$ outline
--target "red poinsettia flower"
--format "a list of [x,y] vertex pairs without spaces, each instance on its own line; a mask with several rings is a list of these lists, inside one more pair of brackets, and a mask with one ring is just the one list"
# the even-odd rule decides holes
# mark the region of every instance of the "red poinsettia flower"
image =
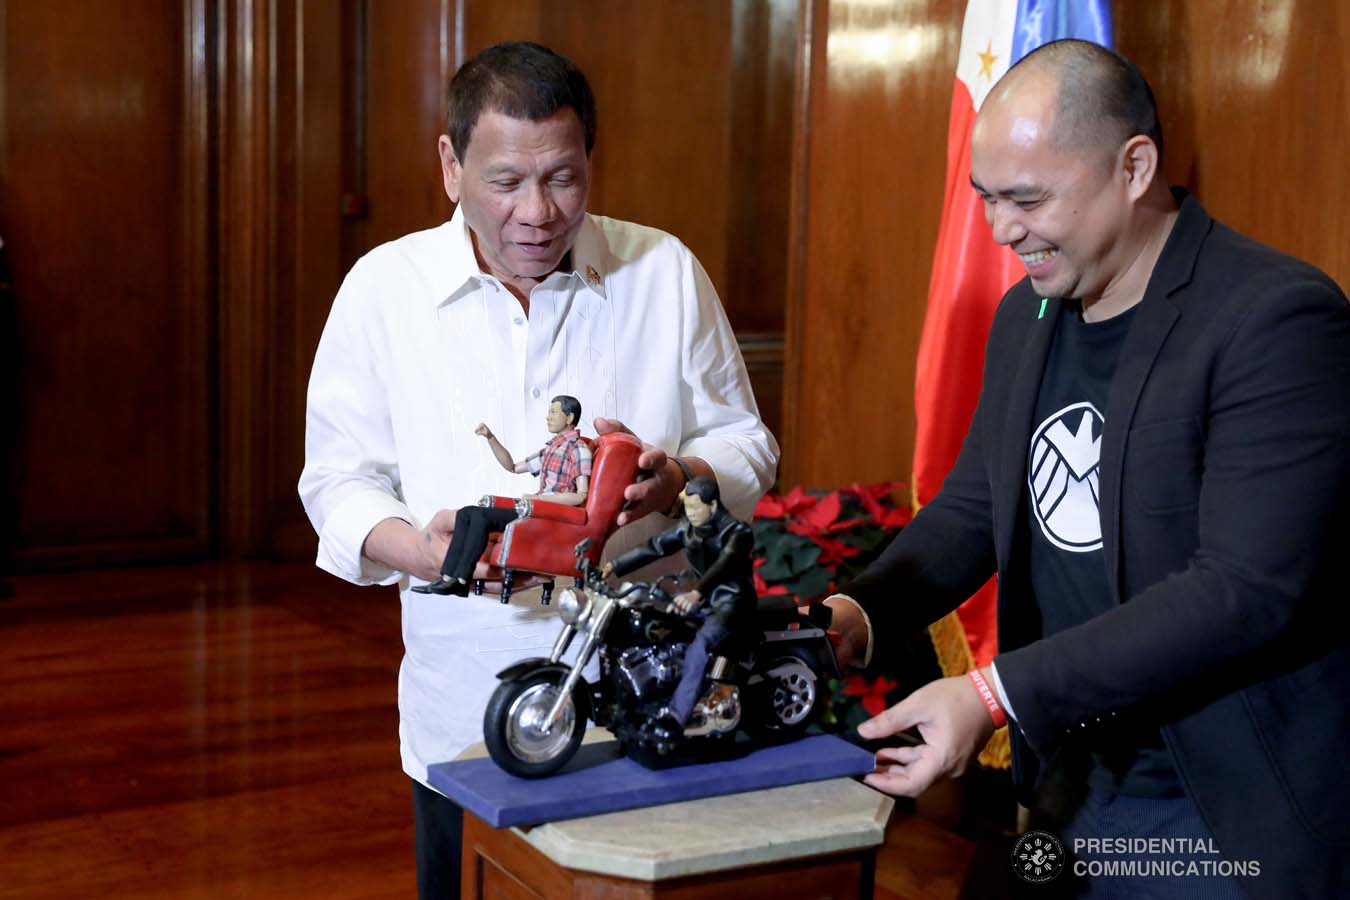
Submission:
[[809,494],[800,486],[796,486],[782,499],[787,515],[797,516],[803,514],[817,504],[817,498]]
[[839,517],[842,506],[840,495],[838,491],[831,491],[822,497],[812,506],[799,512],[799,521],[819,533],[824,533]]
[[[808,539],[820,549],[815,563],[833,577],[849,561],[867,552],[857,541],[847,542],[838,538],[879,529],[893,532],[910,520],[910,510],[896,508],[890,498],[897,488],[904,487],[900,482],[885,482],[866,486],[855,484],[846,489],[824,492],[807,492],[798,485],[785,495],[766,494],[756,506],[756,519],[779,521],[787,533]],[[847,497],[857,496],[866,514],[841,520]],[[765,585],[760,592],[791,593],[785,589],[776,590]],[[767,560],[762,555],[755,563],[756,569]]]
[[887,696],[898,684],[882,676],[870,681],[860,674],[851,674],[844,679],[842,689],[843,695],[860,697],[862,705],[869,715],[875,717],[887,708]]
[[787,514],[786,507],[780,498],[774,494],[765,494],[757,503],[753,515],[754,519],[783,519]]
[[896,490],[905,486],[900,482],[884,482],[865,486],[855,483],[851,488],[857,495],[875,523],[885,528],[900,528],[907,524],[913,516],[909,507],[896,506],[884,507],[880,501]]
[[794,533],[806,536],[822,549],[818,562],[822,565],[833,567],[847,559],[862,553],[861,549],[823,536],[799,530],[789,523],[788,530]]
[[752,574],[754,587],[756,592],[760,597],[776,595],[785,595],[789,593],[785,585],[781,584],[769,586],[756,570]]

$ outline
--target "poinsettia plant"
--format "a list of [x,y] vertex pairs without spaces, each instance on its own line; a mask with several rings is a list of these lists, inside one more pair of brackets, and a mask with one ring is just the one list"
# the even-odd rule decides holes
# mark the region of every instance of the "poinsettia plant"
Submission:
[[[897,503],[894,495],[905,486],[898,482],[884,482],[826,491],[795,488],[785,494],[768,494],[757,504],[752,525],[756,537],[754,579],[759,596],[786,595],[803,604],[823,598],[861,572],[911,519],[909,505]],[[825,719],[826,728],[844,730],[880,712],[914,688],[937,675],[936,662],[926,638],[920,638],[905,648],[883,674],[871,679],[857,673],[830,682],[830,706]]]
[[755,558],[755,586],[761,595],[790,595],[803,604],[823,597],[863,569],[910,519],[909,508],[895,504],[893,493],[904,486],[894,481],[829,491],[807,491],[797,486],[785,495],[768,494],[757,504],[752,525],[756,537]]

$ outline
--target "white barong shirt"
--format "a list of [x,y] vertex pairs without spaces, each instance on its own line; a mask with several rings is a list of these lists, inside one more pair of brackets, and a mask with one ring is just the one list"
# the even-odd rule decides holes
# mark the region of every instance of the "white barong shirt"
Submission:
[[[299,483],[300,498],[319,537],[317,566],[355,584],[399,584],[405,654],[398,684],[402,763],[408,775],[425,784],[428,764],[450,760],[481,737],[483,712],[499,671],[521,658],[547,655],[560,627],[552,608],[539,606],[537,589],[516,594],[508,606],[492,596],[462,598],[411,593],[409,577],[361,557],[362,544],[376,523],[393,516],[422,528],[438,510],[473,504],[484,494],[516,496],[536,489],[532,476],[505,472],[474,428],[486,422],[515,459],[523,459],[547,443],[546,411],[552,397],[564,393],[580,399],[584,434],[596,416],[621,420],[645,441],[676,455],[701,457],[713,467],[728,511],[748,521],[757,500],[773,483],[779,447],[760,419],[738,346],[709,278],[687,247],[665,232],[593,215],[584,222],[564,268],[533,288],[528,313],[497,279],[479,270],[464,217],[458,210],[448,223],[379,246],[357,262],[339,289],[317,350],[308,391],[304,468]],[[605,554],[609,558],[670,524],[654,514],[618,532]]]

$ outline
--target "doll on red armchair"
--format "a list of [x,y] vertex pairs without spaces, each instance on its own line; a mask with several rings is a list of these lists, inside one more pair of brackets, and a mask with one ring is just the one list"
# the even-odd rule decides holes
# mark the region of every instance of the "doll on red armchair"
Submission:
[[[543,499],[560,505],[579,506],[585,503],[590,481],[592,456],[590,447],[575,427],[581,415],[581,404],[574,396],[560,395],[552,399],[547,413],[547,427],[553,438],[539,451],[517,462],[486,425],[480,423],[474,431],[487,440],[494,456],[506,470],[517,473],[530,472],[539,476],[539,490],[536,494],[524,495],[523,499]],[[442,565],[440,581],[412,588],[414,592],[447,595],[467,596],[473,571],[493,532],[500,532],[518,516],[513,508],[466,506],[457,512],[452,540]]]

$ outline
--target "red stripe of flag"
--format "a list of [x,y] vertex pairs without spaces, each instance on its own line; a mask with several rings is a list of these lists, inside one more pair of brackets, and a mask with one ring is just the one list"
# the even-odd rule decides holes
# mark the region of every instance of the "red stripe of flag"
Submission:
[[[995,244],[980,201],[970,185],[970,139],[976,112],[967,86],[959,78],[955,81],[949,128],[945,198],[918,357],[915,394],[917,421],[913,484],[916,507],[930,502],[954,463],[970,425],[981,384],[985,342],[997,303],[1008,288],[1025,274],[1019,260],[1009,249]],[[995,590],[992,580],[957,610],[977,666],[986,665],[997,652]]]

